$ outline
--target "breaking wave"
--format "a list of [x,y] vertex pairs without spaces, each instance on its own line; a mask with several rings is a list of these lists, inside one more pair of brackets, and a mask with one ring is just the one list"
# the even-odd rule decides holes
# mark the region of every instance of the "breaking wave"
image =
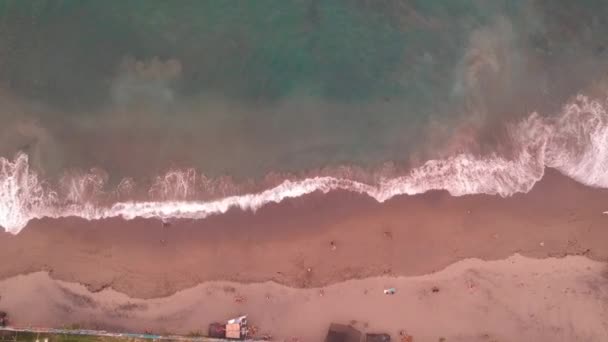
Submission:
[[144,192],[138,190],[134,179],[124,179],[111,191],[105,190],[107,178],[103,171],[96,170],[86,173],[67,174],[56,185],[44,180],[30,167],[27,154],[19,154],[12,160],[0,158],[0,224],[6,231],[16,234],[33,218],[78,216],[89,220],[113,217],[132,219],[136,217],[165,219],[176,218],[203,218],[213,214],[224,213],[233,207],[254,211],[267,204],[316,192],[326,193],[333,190],[345,190],[368,195],[381,203],[397,195],[412,195],[434,190],[445,190],[455,196],[480,193],[507,196],[520,192],[528,192],[543,175],[546,167],[550,167],[586,185],[597,187],[608,187],[608,115],[605,102],[596,101],[580,95],[573,102],[567,105],[559,116],[546,118],[534,113],[508,131],[514,150],[513,157],[507,158],[496,154],[480,157],[465,152],[448,158],[428,161],[421,166],[400,175],[394,172],[380,172],[370,177],[361,177],[346,169],[326,175],[303,177],[271,175],[261,185],[250,184],[236,185],[228,178],[210,179],[192,169],[171,171],[154,179]]

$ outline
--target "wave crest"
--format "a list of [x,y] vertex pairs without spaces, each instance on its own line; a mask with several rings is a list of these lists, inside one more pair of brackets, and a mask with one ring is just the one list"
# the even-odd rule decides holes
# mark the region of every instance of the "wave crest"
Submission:
[[19,154],[12,160],[0,157],[0,225],[9,232],[17,234],[32,218],[76,216],[91,220],[111,217],[136,218],[203,218],[213,214],[224,213],[234,207],[254,211],[265,205],[319,191],[325,193],[334,190],[345,190],[368,195],[381,203],[397,195],[412,195],[434,190],[445,190],[455,196],[480,193],[504,196],[528,192],[543,175],[546,167],[550,167],[586,185],[598,187],[608,187],[608,116],[605,103],[579,95],[573,102],[565,106],[561,115],[551,118],[544,118],[535,113],[509,129],[510,142],[516,151],[511,159],[495,154],[482,157],[467,153],[461,153],[445,159],[429,160],[421,166],[400,175],[394,170],[383,170],[369,177],[361,176],[357,170],[342,168],[330,175],[320,175],[300,178],[286,175],[269,175],[265,181],[269,186],[264,190],[253,184],[238,186],[229,178],[211,179],[199,174],[193,169],[173,170],[155,178],[143,198],[137,196],[137,184],[131,179],[124,179],[113,191],[104,191],[108,176],[99,170],[83,173],[66,175],[55,188],[40,180],[38,174],[30,169],[27,155]]

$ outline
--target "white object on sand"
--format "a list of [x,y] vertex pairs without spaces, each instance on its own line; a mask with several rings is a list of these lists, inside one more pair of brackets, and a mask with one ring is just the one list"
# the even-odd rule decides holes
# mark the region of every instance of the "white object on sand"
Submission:
[[389,288],[384,290],[384,294],[388,295],[392,295],[396,293],[396,289],[394,288]]

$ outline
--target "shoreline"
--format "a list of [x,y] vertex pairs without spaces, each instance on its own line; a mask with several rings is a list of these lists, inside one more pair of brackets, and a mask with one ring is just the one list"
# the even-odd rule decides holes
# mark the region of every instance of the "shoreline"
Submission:
[[479,258],[485,260],[503,259],[515,253],[536,258],[571,255],[584,255],[595,260],[608,260],[608,252],[603,241],[608,241],[608,216],[603,214],[608,202],[608,190],[589,188],[555,172],[549,172],[530,192],[506,198],[484,195],[453,197],[442,191],[413,196],[399,196],[381,204],[366,196],[340,191],[323,194],[317,193],[265,206],[255,213],[236,209],[200,220],[175,220],[168,226],[155,219],[110,219],[91,221],[75,218],[34,220],[18,235],[0,234],[0,259],[12,261],[0,264],[0,279],[38,271],[48,271],[54,279],[82,283],[93,291],[111,287],[132,297],[149,298],[166,296],[206,281],[223,280],[245,283],[271,281],[293,287],[305,288],[322,286],[342,281],[382,275],[407,276],[431,273],[464,258]]

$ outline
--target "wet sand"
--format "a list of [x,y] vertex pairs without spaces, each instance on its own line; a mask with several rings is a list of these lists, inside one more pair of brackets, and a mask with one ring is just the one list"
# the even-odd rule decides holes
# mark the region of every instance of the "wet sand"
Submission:
[[10,261],[0,263],[0,279],[38,271],[48,271],[54,279],[81,283],[94,291],[109,287],[133,297],[146,298],[166,296],[206,281],[223,280],[246,283],[272,281],[289,286],[303,288],[321,286],[347,280],[383,275],[420,275],[436,271],[465,258],[479,258],[485,260],[503,259],[516,253],[537,258],[570,255],[582,255],[604,262],[608,256],[608,216],[602,213],[608,209],[608,191],[586,187],[555,173],[550,173],[529,193],[506,198],[482,195],[453,197],[442,191],[416,196],[400,196],[382,204],[364,196],[343,192],[333,192],[327,195],[315,194],[267,206],[255,213],[236,210],[202,220],[179,220],[166,227],[159,220],[139,219],[130,221],[111,219],[90,222],[79,218],[35,220],[18,235],[0,234],[0,259]]
[[[606,323],[608,285],[603,263],[608,260],[608,216],[602,213],[608,209],[608,191],[586,187],[552,171],[529,193],[506,198],[482,195],[453,197],[442,191],[416,196],[401,196],[381,204],[367,197],[339,191],[323,195],[319,193],[267,206],[255,213],[236,210],[202,220],[177,220],[166,226],[157,220],[139,219],[130,221],[112,219],[89,222],[78,218],[35,220],[18,235],[0,234],[0,279],[11,285],[1,293],[0,309],[16,310],[19,324],[62,325],[71,323],[88,304],[65,304],[36,297],[47,292],[42,284],[83,284],[89,296],[105,295],[109,290],[124,301],[171,300],[183,291],[199,291],[199,297],[190,304],[156,307],[154,314],[121,324],[106,311],[92,311],[86,319],[89,326],[97,324],[129,330],[153,327],[182,332],[203,327],[211,320],[220,320],[245,311],[264,328],[284,337],[291,332],[314,340],[331,320],[356,320],[393,333],[401,326],[430,341],[442,333],[464,341],[475,340],[487,331],[510,340],[541,341],[567,333],[577,338],[564,340],[598,341],[597,336],[607,337],[605,323],[594,322],[599,316]],[[440,292],[444,304],[437,306],[425,302],[429,286],[399,277],[431,274],[468,258],[483,259],[474,263],[484,271],[463,273],[484,284],[484,298],[478,302],[460,301],[468,292],[462,285],[464,275],[457,276],[461,286],[444,280],[440,286],[453,289]],[[220,286],[217,281],[236,283],[229,285],[256,299],[242,307],[233,305],[234,293],[202,295],[200,289]],[[580,301],[563,302],[562,293],[542,288],[569,282],[578,294],[587,291]],[[316,300],[319,287],[345,294],[326,305]],[[514,253],[539,260],[521,263],[510,276],[507,268]],[[255,305],[266,298],[266,293],[281,293],[282,300],[268,309]],[[397,286],[399,295],[388,299],[378,294],[384,286]],[[593,286],[574,275],[579,272],[592,272]],[[552,279],[561,275],[542,275],[557,267],[566,267],[558,273],[569,279]],[[26,309],[32,305],[52,305],[52,311]],[[576,310],[589,311],[589,322],[580,320]],[[565,256],[580,256],[581,265],[573,264]],[[526,338],[516,339],[511,334],[525,329]],[[536,284],[531,289],[519,288],[519,282]],[[363,288],[373,288],[373,295],[362,297]],[[312,309],[327,312],[313,320]],[[484,313],[492,316],[492,321],[478,321]],[[65,310],[62,316],[53,310]]]

